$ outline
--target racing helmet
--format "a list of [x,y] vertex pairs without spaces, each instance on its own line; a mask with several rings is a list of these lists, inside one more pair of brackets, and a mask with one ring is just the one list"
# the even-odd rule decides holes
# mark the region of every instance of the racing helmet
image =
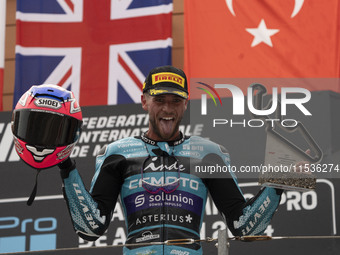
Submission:
[[67,159],[70,155],[80,135],[82,123],[82,113],[79,105],[72,92],[56,85],[44,84],[43,85],[33,86],[20,98],[13,112],[11,124],[15,147],[18,154],[22,160],[33,168],[42,169],[51,167]]

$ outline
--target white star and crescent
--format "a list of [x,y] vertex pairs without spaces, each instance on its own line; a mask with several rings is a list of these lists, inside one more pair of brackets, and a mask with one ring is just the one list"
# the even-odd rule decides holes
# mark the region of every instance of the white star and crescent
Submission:
[[[267,26],[264,20],[265,19],[261,19],[260,23],[257,28],[246,28],[246,31],[253,35],[254,37],[253,41],[252,42],[251,47],[254,47],[261,43],[264,43],[271,47],[273,47],[272,41],[271,40],[271,36],[279,32],[279,29],[271,29],[267,28]],[[304,3],[304,0],[295,0],[294,4],[294,8],[291,15],[291,18],[295,17],[300,11]],[[233,8],[233,0],[225,0],[228,9],[233,16],[236,16],[235,12]]]
[[263,18],[260,22],[260,23],[257,28],[246,28],[246,31],[253,35],[255,37],[254,38],[252,42],[251,47],[254,47],[259,44],[263,42],[271,47],[273,47],[272,41],[271,40],[271,36],[279,32],[279,29],[268,29],[265,23],[264,19]]

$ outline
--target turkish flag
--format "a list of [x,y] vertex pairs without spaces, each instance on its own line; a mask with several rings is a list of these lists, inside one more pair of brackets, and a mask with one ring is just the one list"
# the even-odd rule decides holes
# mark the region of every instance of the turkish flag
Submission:
[[[280,1],[264,0],[203,0],[197,1],[185,0],[185,70],[189,78],[210,77],[221,77],[248,78],[252,77],[293,78],[339,78],[339,73],[339,4],[338,0],[329,0],[325,1],[315,0],[284,0]],[[320,83],[316,88],[313,84],[312,90],[329,90],[340,91],[339,86],[325,87]]]

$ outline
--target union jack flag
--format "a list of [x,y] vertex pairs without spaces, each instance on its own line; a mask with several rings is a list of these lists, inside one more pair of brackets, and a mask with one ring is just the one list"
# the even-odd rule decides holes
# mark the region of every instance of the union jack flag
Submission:
[[6,1],[4,1],[0,0],[0,99],[1,97],[0,104],[0,111],[4,110],[3,109],[3,99],[2,101],[3,96],[2,94],[3,92],[4,74],[4,70],[5,50],[5,37],[6,17]]
[[155,66],[171,64],[171,48],[172,44],[171,29],[172,0],[151,0],[145,1],[133,0],[17,0],[17,27],[16,68],[14,106],[22,94],[32,86],[45,83],[56,84],[72,91],[82,106],[139,102],[144,80],[148,72]]

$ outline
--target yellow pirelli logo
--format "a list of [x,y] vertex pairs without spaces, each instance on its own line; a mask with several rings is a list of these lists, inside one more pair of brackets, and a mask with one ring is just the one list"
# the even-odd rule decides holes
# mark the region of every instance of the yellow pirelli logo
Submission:
[[166,72],[162,72],[164,73],[160,73],[154,74],[152,76],[152,85],[159,84],[157,83],[164,82],[172,82],[177,84],[184,88],[184,82],[185,84],[184,78],[179,75],[172,73]]

